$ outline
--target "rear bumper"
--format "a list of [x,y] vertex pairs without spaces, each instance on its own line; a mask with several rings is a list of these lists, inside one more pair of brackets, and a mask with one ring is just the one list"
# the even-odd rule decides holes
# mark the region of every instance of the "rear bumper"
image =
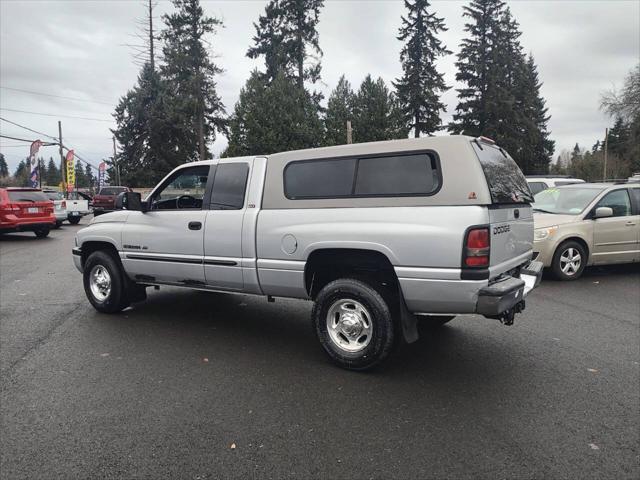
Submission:
[[0,224],[0,233],[23,232],[27,232],[39,230],[44,229],[50,229],[54,227],[56,222],[54,216],[51,221],[43,222],[42,221],[26,223],[14,224]]
[[490,318],[498,317],[504,314],[515,310],[520,311],[524,309],[524,300],[529,293],[540,284],[543,268],[543,263],[536,261],[532,261],[523,267],[520,271],[519,277],[515,277],[509,276],[479,290],[476,313],[483,315]]

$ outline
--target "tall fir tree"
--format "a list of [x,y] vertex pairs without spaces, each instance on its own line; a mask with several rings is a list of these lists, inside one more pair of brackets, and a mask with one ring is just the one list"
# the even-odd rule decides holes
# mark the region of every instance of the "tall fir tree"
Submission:
[[448,88],[444,81],[444,75],[437,70],[436,65],[437,58],[450,54],[437,35],[446,30],[443,19],[430,12],[430,0],[405,0],[405,7],[408,11],[407,17],[402,16],[402,26],[399,30],[398,40],[405,42],[400,54],[403,71],[403,76],[394,83],[403,114],[410,120],[410,124],[416,138],[423,134],[432,134],[441,127],[440,113],[445,111],[445,106],[440,97]]
[[257,33],[253,38],[254,45],[247,50],[247,57],[254,58],[264,56],[266,70],[265,74],[268,81],[273,81],[279,72],[290,78],[294,78],[299,88],[303,88],[305,80],[313,84],[320,79],[322,50],[320,48],[317,27],[324,0],[270,0],[265,9],[265,13],[259,17],[258,24],[253,23]]
[[397,98],[389,91],[382,77],[374,81],[369,73],[364,79],[354,99],[353,112],[354,116],[353,133],[353,142],[358,143],[403,138],[407,137],[409,127],[403,114]]
[[336,87],[331,93],[328,99],[327,107],[324,118],[324,129],[325,139],[324,144],[328,146],[339,145],[347,143],[347,121],[354,121],[353,109],[354,99],[355,95],[349,82],[343,74],[340,78]]
[[[187,161],[195,158],[193,151],[188,149],[183,142],[193,141],[192,133],[186,131],[181,123],[182,119],[178,106],[180,99],[173,96],[167,83],[146,63],[139,74],[137,85],[122,98],[116,108],[114,115],[117,126],[113,133],[120,146],[117,160],[120,170],[121,183],[126,185],[145,186],[152,186],[165,176],[170,170]],[[109,178],[116,179],[114,160],[107,161]]]
[[21,160],[17,165],[13,175],[13,180],[16,186],[27,187],[25,186],[30,186],[30,182],[29,178],[30,174],[29,168],[27,163],[28,159],[26,160]]
[[8,166],[5,159],[4,154],[0,153],[0,177],[5,177],[9,176],[9,173]]
[[46,171],[44,178],[46,179],[46,185],[53,186],[58,185],[61,181],[61,177],[60,170],[53,158],[51,156],[47,164]]
[[216,90],[215,77],[223,71],[211,59],[207,51],[208,39],[222,23],[218,18],[205,16],[199,0],[172,0],[177,11],[163,16],[166,28],[162,33],[164,63],[161,68],[162,75],[171,90],[171,94],[177,99],[173,107],[179,118],[178,125],[182,127],[182,138],[186,160],[204,159],[209,156],[208,143],[215,140],[217,132],[225,133],[227,126],[224,106]]
[[525,173],[547,173],[554,149],[554,143],[550,140],[547,125],[549,118],[540,90],[541,84],[533,57],[525,58],[519,39],[521,33],[517,22],[502,0],[473,0],[469,6],[465,6],[463,15],[469,19],[465,26],[468,37],[463,40],[456,64],[458,68],[456,79],[465,85],[458,90],[459,101],[448,129],[453,133],[474,136],[484,135],[492,138],[510,153]]
[[322,124],[318,115],[317,106],[313,98],[304,88],[300,88],[294,81],[280,72],[270,83],[259,71],[254,71],[241,91],[230,121],[229,144],[223,156],[237,156],[263,154],[314,147],[318,146],[322,136]]
[[518,159],[523,170],[528,174],[544,174],[548,173],[555,146],[555,142],[551,140],[547,125],[550,118],[546,104],[540,93],[541,84],[533,56],[529,55],[521,72],[522,76],[518,81],[516,93],[516,106],[518,113],[518,122],[520,126],[520,131],[516,131],[514,138],[516,145],[505,145],[505,148],[512,148],[514,156]]

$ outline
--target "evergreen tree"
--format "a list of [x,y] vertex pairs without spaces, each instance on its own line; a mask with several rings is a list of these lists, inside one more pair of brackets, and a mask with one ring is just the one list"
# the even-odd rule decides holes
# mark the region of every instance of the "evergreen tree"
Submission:
[[58,185],[61,181],[60,171],[55,162],[51,156],[47,164],[46,170],[44,176],[47,185],[52,186]]
[[84,172],[84,168],[80,160],[76,158],[75,169],[75,175],[76,181],[75,185],[79,188],[83,188],[87,186],[86,178]]
[[[179,165],[195,158],[194,151],[184,145],[193,145],[193,134],[184,128],[177,106],[180,100],[173,96],[167,84],[147,63],[142,69],[136,86],[122,97],[114,113],[117,127],[113,132],[120,146],[118,161],[122,183],[126,185],[151,186],[155,184],[174,168]],[[116,179],[113,160],[108,160],[110,179]]]
[[354,93],[348,80],[342,74],[336,87],[329,96],[328,100],[326,113],[324,118],[325,136],[324,144],[329,146],[345,144],[347,139],[346,134],[346,124],[348,120],[353,121],[354,118],[353,113]]
[[313,98],[304,88],[300,88],[294,81],[281,73],[277,74],[273,82],[269,83],[258,71],[254,71],[243,88],[230,121],[229,145],[222,156],[235,156],[263,154],[314,147],[318,146],[322,135],[322,125],[318,115],[317,106]]
[[353,132],[354,142],[358,143],[402,138],[406,138],[409,128],[396,97],[390,93],[382,78],[378,78],[375,82],[370,75],[367,75],[361,85],[354,99],[354,105],[353,109],[354,117]]
[[526,174],[547,174],[553,154],[555,142],[549,139],[550,133],[547,128],[547,122],[549,121],[548,110],[540,93],[541,86],[533,56],[529,55],[516,85],[516,110],[518,114],[514,122],[519,129],[514,132],[512,139],[512,145],[504,145],[504,148],[511,148],[515,157]]
[[247,53],[247,57],[254,58],[264,56],[266,69],[266,77],[268,81],[273,81],[279,72],[290,78],[294,78],[299,88],[303,88],[305,80],[313,83],[317,82],[320,78],[322,52],[319,46],[319,39],[317,28],[320,12],[325,0],[270,0],[265,9],[265,14],[260,16],[257,24],[253,23],[257,33],[253,38],[254,46],[250,47]]
[[92,167],[88,164],[85,165],[85,170],[84,174],[86,182],[86,186],[89,188],[93,188],[95,184],[95,178],[92,169]]
[[19,162],[13,175],[15,185],[23,187],[30,186],[30,171],[28,165],[28,159],[26,160],[22,160]]
[[0,177],[7,177],[9,174],[8,166],[5,159],[4,155],[0,152]]
[[162,16],[167,28],[162,32],[164,64],[161,68],[162,75],[170,89],[170,93],[176,101],[172,107],[179,118],[175,128],[181,130],[177,136],[181,143],[185,160],[206,159],[209,155],[207,143],[215,140],[216,132],[226,132],[225,108],[216,91],[215,77],[223,71],[209,57],[206,44],[208,36],[213,35],[222,23],[218,18],[205,16],[199,0],[172,0],[177,12]]
[[394,83],[403,114],[410,120],[416,139],[421,133],[432,134],[441,127],[440,112],[445,110],[445,105],[440,99],[440,95],[448,89],[445,83],[443,74],[437,71],[435,63],[437,58],[451,53],[436,36],[441,32],[446,30],[443,19],[428,11],[430,4],[429,0],[405,0],[405,6],[408,10],[408,15],[402,18],[402,24],[397,39],[406,42],[400,54],[404,75]]

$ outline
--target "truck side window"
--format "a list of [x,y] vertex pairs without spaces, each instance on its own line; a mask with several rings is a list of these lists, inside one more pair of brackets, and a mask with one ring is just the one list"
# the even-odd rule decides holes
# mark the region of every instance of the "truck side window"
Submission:
[[354,195],[430,195],[438,189],[440,184],[435,158],[428,154],[422,152],[421,154],[388,156],[373,158],[361,158],[358,162]]
[[210,168],[207,164],[202,166],[185,168],[176,172],[172,178],[157,192],[154,195],[152,203],[152,209],[163,210],[186,209],[201,209]]
[[224,210],[243,209],[249,168],[246,163],[223,163],[218,165],[214,179],[211,200],[211,209]]
[[596,207],[608,207],[612,208],[614,217],[618,217],[631,215],[631,204],[627,190],[623,189],[619,190],[616,190],[605,195],[598,203]]

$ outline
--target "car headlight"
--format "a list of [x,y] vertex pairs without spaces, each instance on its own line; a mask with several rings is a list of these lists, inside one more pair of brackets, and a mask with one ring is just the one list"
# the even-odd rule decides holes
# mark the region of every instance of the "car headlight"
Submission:
[[534,241],[542,241],[552,237],[556,232],[559,226],[552,226],[548,227],[540,228],[534,230]]

